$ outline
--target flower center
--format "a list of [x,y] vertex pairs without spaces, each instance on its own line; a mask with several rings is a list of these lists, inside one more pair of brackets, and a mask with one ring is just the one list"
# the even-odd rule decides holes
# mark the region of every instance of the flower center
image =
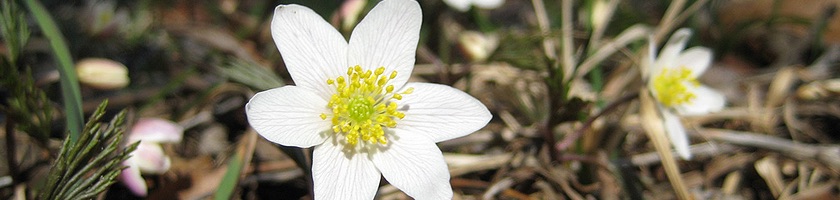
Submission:
[[373,107],[374,102],[369,101],[370,98],[365,98],[358,96],[351,99],[349,103],[349,118],[356,122],[360,123],[370,118],[370,117],[375,111]]
[[697,96],[688,88],[690,87],[697,87],[701,84],[695,79],[697,78],[691,76],[692,71],[686,67],[682,66],[674,69],[665,68],[658,74],[654,77],[653,82],[656,98],[665,106],[669,107],[689,103]]
[[344,136],[346,144],[352,147],[357,145],[361,141],[363,145],[367,144],[374,145],[383,145],[389,141],[385,135],[385,128],[394,128],[397,124],[396,120],[404,118],[405,114],[397,110],[398,106],[397,101],[402,99],[402,95],[412,93],[413,88],[409,88],[401,93],[395,93],[393,85],[387,83],[396,77],[397,72],[393,71],[387,76],[383,75],[385,68],[381,66],[374,71],[363,70],[359,65],[348,68],[347,75],[327,80],[327,84],[334,86],[336,91],[329,100],[327,107],[331,109],[333,113],[323,113],[319,116],[324,120],[331,119],[333,132],[338,136]]

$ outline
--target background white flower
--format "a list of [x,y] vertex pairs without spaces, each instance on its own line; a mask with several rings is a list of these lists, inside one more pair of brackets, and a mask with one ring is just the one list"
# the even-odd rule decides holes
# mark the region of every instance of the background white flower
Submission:
[[249,122],[258,133],[268,140],[279,144],[305,148],[314,147],[312,172],[313,176],[315,199],[371,199],[375,196],[381,176],[410,196],[419,199],[452,199],[452,191],[449,181],[449,173],[441,152],[434,143],[470,134],[487,124],[492,116],[485,106],[466,93],[445,85],[422,83],[406,83],[413,69],[422,16],[419,4],[412,0],[385,0],[376,5],[354,30],[348,43],[332,26],[309,8],[296,5],[281,5],[276,8],[272,24],[272,35],[296,85],[277,88],[257,93],[245,107]]
[[659,105],[664,121],[665,129],[677,153],[684,159],[690,159],[689,142],[684,128],[678,115],[698,115],[721,110],[725,105],[725,97],[713,89],[700,84],[696,79],[710,66],[712,59],[712,52],[706,47],[694,47],[683,50],[691,34],[690,30],[684,28],[676,31],[665,45],[658,56],[655,55],[655,42],[651,39],[649,45],[649,61],[650,68],[646,70],[647,85]]

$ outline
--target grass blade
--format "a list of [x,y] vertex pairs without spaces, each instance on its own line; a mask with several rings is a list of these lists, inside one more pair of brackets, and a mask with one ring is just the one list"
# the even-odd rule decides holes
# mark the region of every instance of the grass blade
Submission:
[[257,140],[257,134],[253,131],[248,131],[237,146],[237,150],[233,154],[230,159],[225,173],[213,198],[217,200],[231,199],[238,185],[241,176],[246,166],[251,160]]
[[66,116],[66,122],[69,133],[68,138],[73,145],[78,139],[84,123],[83,118],[80,89],[78,80],[69,50],[61,33],[49,13],[41,3],[36,0],[26,0],[25,2],[29,10],[35,19],[45,36],[49,41],[55,57],[58,62],[58,70],[60,74],[60,82]]

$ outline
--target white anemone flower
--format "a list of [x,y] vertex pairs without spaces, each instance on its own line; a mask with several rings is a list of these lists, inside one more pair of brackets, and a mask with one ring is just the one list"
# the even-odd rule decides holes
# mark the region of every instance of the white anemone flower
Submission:
[[443,0],[443,2],[459,11],[464,12],[468,11],[472,7],[470,6],[475,6],[479,8],[486,9],[492,9],[497,8],[504,4],[505,0]]
[[467,135],[485,126],[492,117],[486,107],[470,95],[449,86],[426,83],[406,83],[413,69],[422,16],[419,4],[412,0],[383,0],[355,27],[348,43],[339,32],[311,9],[297,5],[281,5],[276,7],[271,26],[272,36],[296,85],[279,87],[255,94],[246,106],[248,121],[259,134],[268,140],[283,145],[305,148],[313,147],[312,166],[315,199],[373,199],[382,177],[414,199],[451,199],[453,194],[449,180],[450,176],[442,153],[435,143]]
[[650,40],[649,67],[646,74],[647,86],[656,100],[661,111],[665,129],[678,155],[686,160],[690,160],[689,142],[685,129],[680,120],[680,115],[700,115],[721,110],[725,105],[725,96],[711,88],[700,84],[697,78],[710,66],[712,59],[712,53],[710,49],[703,47],[694,47],[683,50],[692,32],[687,29],[681,29],[676,31],[665,45],[657,58],[655,54],[654,41]]

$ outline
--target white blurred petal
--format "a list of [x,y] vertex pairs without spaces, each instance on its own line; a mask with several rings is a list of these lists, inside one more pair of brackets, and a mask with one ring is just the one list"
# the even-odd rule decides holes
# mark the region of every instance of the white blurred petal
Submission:
[[324,99],[328,99],[331,89],[326,83],[327,79],[334,78],[345,73],[347,68],[346,60],[347,52],[347,43],[340,33],[320,16],[309,8],[297,5],[279,5],[275,9],[271,25],[272,36],[291,76],[297,86],[305,87],[313,90]]
[[405,95],[403,101],[398,101],[399,109],[404,111],[406,117],[399,121],[396,127],[391,129],[397,132],[409,132],[426,136],[434,142],[439,142],[467,135],[483,127],[488,123],[492,116],[485,106],[475,98],[459,90],[445,85],[425,83],[407,83],[406,88],[413,87],[415,92]]
[[648,50],[646,58],[641,61],[641,66],[646,69],[642,69],[642,77],[646,80],[658,73],[662,70],[662,66],[657,65],[656,58],[656,42],[652,34],[648,38]]
[[373,155],[373,162],[385,178],[390,183],[415,199],[451,199],[453,194],[449,181],[450,175],[441,152],[435,144],[431,140],[416,133],[408,132],[397,132],[397,135],[389,141],[389,148],[385,150],[380,151]]
[[468,11],[472,3],[472,1],[470,0],[444,0],[442,1],[451,7],[461,12],[465,12]]
[[679,117],[670,111],[666,109],[661,109],[662,111],[665,128],[665,130],[674,148],[679,156],[685,160],[691,160],[691,153],[689,149],[689,140],[686,134],[685,129],[682,124]]
[[379,67],[385,67],[385,73],[388,74],[396,70],[398,73],[395,79],[388,82],[396,88],[401,88],[407,81],[414,67],[416,50],[419,39],[419,35],[422,19],[422,14],[419,4],[412,0],[385,0],[376,5],[355,28],[349,41],[347,62],[349,66],[359,65],[364,69],[375,69]]
[[129,134],[129,142],[140,141],[163,143],[169,142],[174,143],[182,141],[183,129],[180,125],[171,121],[157,118],[142,118],[134,124]]
[[503,0],[472,0],[472,4],[476,6],[477,7],[485,9],[492,9],[497,8],[504,4],[505,1]]
[[686,67],[691,70],[692,77],[698,77],[701,75],[710,67],[712,59],[712,53],[710,49],[703,47],[698,46],[690,48],[682,52],[677,59],[674,65],[678,67],[682,66]]
[[375,195],[380,181],[381,175],[372,162],[368,159],[367,155],[355,153],[348,154],[342,151],[343,145],[329,141],[321,145],[315,147],[313,154],[312,172],[314,184],[314,199],[326,199],[365,200],[373,199]]
[[722,93],[718,92],[713,89],[703,85],[692,89],[692,92],[697,96],[693,100],[686,104],[676,106],[677,111],[683,115],[698,115],[705,114],[722,110],[725,105],[725,97]]
[[132,166],[137,166],[139,170],[143,173],[156,174],[160,174],[165,172],[170,168],[171,164],[169,158],[165,154],[162,148],[159,144],[150,142],[141,142],[138,146],[136,150],[131,153],[133,155],[127,160],[134,163]]
[[128,165],[128,168],[123,169],[118,177],[125,186],[133,193],[138,196],[144,197],[147,196],[148,190],[145,180],[141,175],[140,171],[136,165],[132,166],[126,162],[123,164]]
[[331,126],[331,121],[320,119],[321,113],[332,113],[326,108],[327,102],[306,88],[294,86],[285,86],[260,92],[253,96],[246,106],[246,113],[250,125],[261,135],[268,140],[286,146],[293,146],[305,148],[320,144],[325,140],[327,132]]
[[674,68],[680,66],[674,66],[680,54],[684,49],[691,35],[690,29],[684,28],[678,30],[672,34],[669,40],[661,50],[654,64],[660,67],[667,68]]

